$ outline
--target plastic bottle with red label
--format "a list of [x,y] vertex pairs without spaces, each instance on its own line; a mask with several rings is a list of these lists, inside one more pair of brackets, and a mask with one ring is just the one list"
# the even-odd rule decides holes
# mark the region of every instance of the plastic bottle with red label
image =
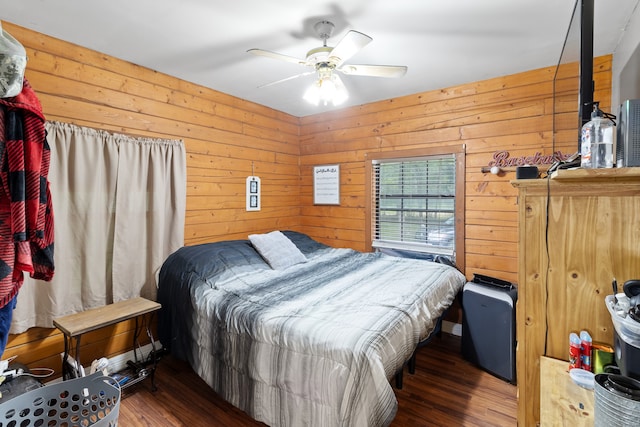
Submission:
[[575,333],[571,333],[569,339],[570,337],[569,358],[569,369],[580,368],[582,367],[581,346],[581,341],[579,336]]
[[593,347],[592,339],[589,333],[583,330],[580,334],[581,348],[581,368],[588,371],[592,371],[592,362],[591,364],[592,356],[592,345]]

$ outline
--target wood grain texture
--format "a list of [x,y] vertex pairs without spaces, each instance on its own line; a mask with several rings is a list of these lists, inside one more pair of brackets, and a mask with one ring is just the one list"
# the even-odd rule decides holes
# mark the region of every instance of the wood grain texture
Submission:
[[604,302],[605,296],[612,293],[611,283],[614,276],[620,283],[640,276],[640,245],[640,168],[631,168],[625,171],[610,170],[590,173],[588,182],[572,178],[572,174],[583,176],[585,171],[567,171],[562,179],[513,181],[514,186],[519,188],[520,212],[519,291],[517,307],[517,328],[518,340],[516,356],[519,400],[528,404],[519,406],[518,420],[521,425],[535,425],[540,419],[540,355],[568,361],[568,337],[571,332],[588,331],[595,341],[613,345],[613,324]]
[[[443,333],[442,338],[436,338],[428,345],[418,350],[416,374],[410,376],[405,369],[403,389],[395,391],[399,406],[397,414],[390,427],[410,426],[415,427],[486,426],[514,426],[516,413],[516,391],[514,386],[483,371],[463,360],[460,354],[460,338]],[[222,400],[193,372],[187,364],[168,356],[161,360],[156,373],[157,391],[153,394],[147,381],[126,390],[120,408],[119,425],[130,427],[162,426],[171,427],[187,426],[191,427],[226,426],[264,426],[233,406]]]
[[102,328],[149,313],[159,310],[161,306],[159,303],[138,297],[81,312],[57,318],[53,320],[55,326],[69,337],[73,337]]
[[545,357],[541,357],[540,362],[541,405],[540,412],[540,426],[590,427],[594,425],[595,398],[593,390],[587,390],[575,384],[569,375],[567,361]]

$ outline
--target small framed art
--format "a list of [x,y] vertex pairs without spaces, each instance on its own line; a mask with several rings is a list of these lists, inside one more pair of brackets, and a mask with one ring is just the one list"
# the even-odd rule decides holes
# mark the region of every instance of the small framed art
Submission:
[[319,205],[340,205],[340,166],[337,164],[333,165],[313,166],[314,200],[314,204]]
[[261,209],[260,178],[256,176],[249,176],[246,180],[246,211],[258,211]]

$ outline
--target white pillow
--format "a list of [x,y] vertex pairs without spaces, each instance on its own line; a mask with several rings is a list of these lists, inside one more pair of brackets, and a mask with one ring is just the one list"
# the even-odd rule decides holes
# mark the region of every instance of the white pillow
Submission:
[[305,256],[289,238],[279,231],[274,231],[266,234],[253,234],[248,236],[252,244],[262,257],[267,261],[271,268],[276,270],[283,269],[296,264],[308,261]]

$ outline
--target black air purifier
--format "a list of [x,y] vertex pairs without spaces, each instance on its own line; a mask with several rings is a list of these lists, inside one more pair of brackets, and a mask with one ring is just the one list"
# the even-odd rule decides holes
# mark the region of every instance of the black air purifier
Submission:
[[620,106],[620,110],[618,118],[617,130],[616,153],[616,167],[635,167],[640,166],[640,99],[634,99],[632,100],[627,100]]
[[516,341],[515,305],[517,298],[517,289],[509,283],[496,279],[485,281],[484,277],[478,281],[483,283],[469,282],[463,287],[462,302],[463,312],[462,335],[462,355],[468,361],[475,364],[484,370],[515,385],[516,381],[515,347]]

